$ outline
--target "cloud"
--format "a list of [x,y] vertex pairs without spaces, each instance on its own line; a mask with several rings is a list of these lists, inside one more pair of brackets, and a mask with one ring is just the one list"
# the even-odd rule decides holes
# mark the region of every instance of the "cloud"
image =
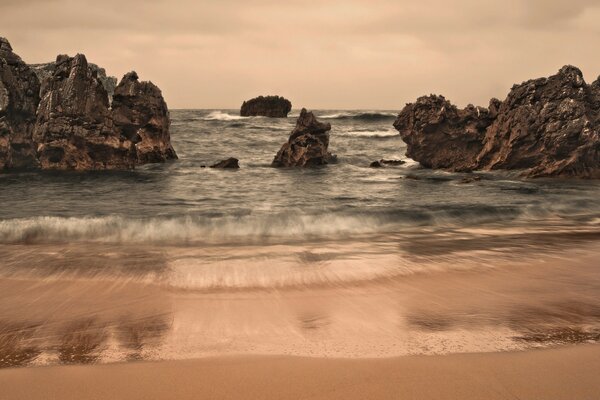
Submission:
[[54,59],[57,54],[82,52],[117,77],[132,69],[161,86],[171,107],[237,107],[244,98],[263,93],[278,93],[292,98],[294,105],[315,108],[398,108],[420,95],[435,92],[444,94],[461,105],[471,102],[483,104],[492,96],[503,97],[514,82],[556,72],[565,63],[577,64],[594,77],[600,72],[600,57],[596,49],[600,33],[597,23],[600,13],[596,0],[506,0],[502,2],[422,0],[418,1],[394,0],[334,0],[310,3],[298,0],[279,1],[271,0],[178,0],[94,0],[1,0],[0,5],[0,34],[9,38],[16,52],[29,62],[41,62]]

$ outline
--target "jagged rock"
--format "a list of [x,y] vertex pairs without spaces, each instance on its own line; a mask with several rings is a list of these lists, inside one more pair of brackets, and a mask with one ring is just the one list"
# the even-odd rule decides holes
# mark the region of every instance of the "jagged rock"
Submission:
[[[107,92],[109,99],[109,104],[111,101],[118,81],[116,77],[107,75],[106,70],[93,63],[87,63],[92,72],[97,74],[98,78],[101,82]],[[36,64],[29,64],[29,65],[37,75],[41,85],[41,91],[44,91],[44,87],[52,76],[56,67],[55,61],[50,63]]]
[[8,40],[0,37],[0,170],[11,168],[32,168],[37,166],[37,162],[32,137],[36,116],[36,112],[39,101],[39,82],[34,72],[14,53]]
[[555,76],[528,81],[513,87],[505,101],[492,100],[488,109],[469,107],[459,111],[441,96],[422,97],[414,104],[407,105],[394,124],[407,144],[407,155],[427,167],[459,171],[503,169],[522,170],[526,176],[534,177],[549,176],[572,176],[592,178],[600,178],[600,83],[586,84],[580,70],[572,66],[565,66]]
[[239,160],[236,158],[230,158],[223,160],[209,167],[212,168],[233,169],[238,169],[239,167]]
[[151,82],[139,82],[137,73],[131,72],[124,76],[115,90],[112,105],[112,115],[116,127],[125,137],[135,143],[138,164],[162,162],[171,159],[176,159],[177,156],[170,142],[169,128],[170,124],[169,111],[159,88]]
[[295,129],[292,132],[288,140],[281,148],[274,159],[272,165],[276,167],[303,167],[323,165],[335,160],[335,156],[328,152],[330,123],[322,123],[317,120],[313,113],[303,108],[297,121]]
[[598,101],[600,90],[593,85],[587,85],[580,70],[572,66],[565,66],[554,76],[529,81],[514,86],[498,111],[498,117],[488,129],[484,141],[484,147],[477,159],[477,169],[514,169],[525,170],[527,175],[535,177],[552,176],[600,177],[600,106]]
[[279,96],[259,96],[259,97],[243,102],[240,112],[240,115],[245,117],[254,116],[262,116],[276,118],[286,118],[292,107],[291,101]]
[[383,164],[379,161],[373,161],[375,162],[371,162],[369,166],[371,168],[382,168],[383,166]]
[[475,161],[483,146],[483,139],[485,135],[485,129],[493,122],[494,110],[497,105],[496,100],[491,101],[489,109],[470,105],[461,111],[442,96],[429,95],[419,98],[416,103],[409,104],[402,110],[394,123],[394,127],[399,131],[402,138],[407,144],[407,156],[429,168],[443,168],[458,171],[468,171],[472,169]]
[[43,169],[79,170],[122,169],[133,168],[137,159],[133,142],[123,137],[114,125],[109,108],[107,92],[94,71],[90,68],[84,55],[79,54],[74,57],[58,56],[53,74],[47,82],[38,108],[36,125],[33,138],[38,145],[38,158]]

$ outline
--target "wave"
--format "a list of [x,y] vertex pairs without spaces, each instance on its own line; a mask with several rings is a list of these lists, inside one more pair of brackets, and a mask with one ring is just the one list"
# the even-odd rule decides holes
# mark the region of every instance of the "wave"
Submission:
[[[528,216],[528,210],[523,208],[479,205],[479,204],[440,208],[394,209],[374,212],[355,214],[329,212],[321,214],[281,214],[216,217],[200,216],[162,217],[138,219],[119,216],[89,217],[41,217],[0,220],[0,243],[58,243],[75,242],[128,243],[167,245],[189,245],[199,243],[253,242],[278,242],[349,237],[358,235],[391,232],[401,232],[412,227],[424,226],[439,227],[456,227],[509,221]],[[529,215],[535,220],[539,214]]]
[[382,138],[399,137],[398,131],[394,129],[389,129],[385,130],[356,130],[336,132],[336,136],[348,137],[363,138]]
[[215,111],[211,112],[202,118],[202,120],[209,121],[232,121],[248,119],[251,117],[243,117],[238,115],[234,115],[222,112],[223,111]]
[[379,112],[343,112],[341,113],[337,113],[318,116],[318,118],[325,119],[337,119],[344,120],[346,119],[364,121],[376,121],[393,119],[397,117],[397,114],[393,113]]

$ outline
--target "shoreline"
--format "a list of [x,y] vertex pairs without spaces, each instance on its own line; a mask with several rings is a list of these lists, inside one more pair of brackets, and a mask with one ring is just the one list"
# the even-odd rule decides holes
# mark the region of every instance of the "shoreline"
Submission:
[[439,356],[408,356],[386,359],[339,359],[275,356],[226,356],[192,360],[118,363],[97,365],[55,366],[6,369],[0,370],[0,384],[3,400],[40,399],[176,399],[180,400],[205,398],[234,399],[409,399],[525,399],[544,398],[576,400],[581,399],[594,399],[600,391],[600,346],[589,344],[519,352],[454,354]]

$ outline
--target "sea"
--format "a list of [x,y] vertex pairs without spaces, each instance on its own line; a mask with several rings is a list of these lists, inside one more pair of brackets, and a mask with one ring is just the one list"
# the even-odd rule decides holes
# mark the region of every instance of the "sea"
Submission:
[[[238,110],[171,110],[171,141],[180,159],[171,162],[141,166],[131,171],[69,172],[24,172],[0,174],[0,367],[196,357],[227,353],[281,354],[346,357],[514,350],[532,346],[594,341],[600,339],[600,251],[600,182],[592,180],[523,178],[517,170],[458,173],[425,169],[405,156],[406,146],[392,125],[398,112],[387,110],[314,110],[319,120],[331,123],[330,148],[338,162],[315,168],[272,168],[271,161],[294,127],[298,109],[287,118],[240,117]],[[214,169],[208,166],[232,156],[241,160],[239,170]],[[405,164],[371,168],[370,163],[381,159],[404,160]]]

